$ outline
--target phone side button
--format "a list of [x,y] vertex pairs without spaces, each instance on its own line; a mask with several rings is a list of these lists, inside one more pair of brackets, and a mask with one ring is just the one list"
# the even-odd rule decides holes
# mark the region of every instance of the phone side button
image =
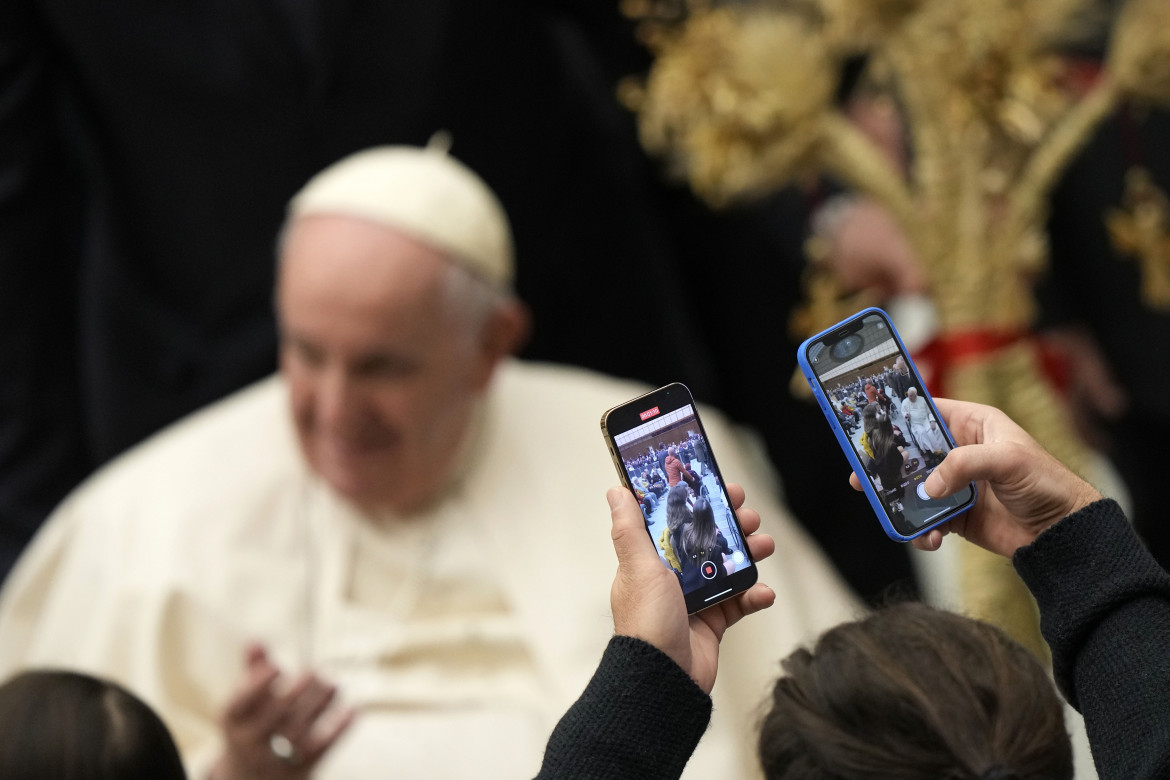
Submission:
[[625,465],[619,456],[611,447],[607,447],[612,460],[616,469],[621,476],[625,471]]

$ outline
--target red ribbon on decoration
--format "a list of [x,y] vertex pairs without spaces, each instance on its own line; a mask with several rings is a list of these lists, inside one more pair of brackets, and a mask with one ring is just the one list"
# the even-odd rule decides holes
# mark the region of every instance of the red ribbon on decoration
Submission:
[[1042,342],[1033,339],[1028,331],[1020,329],[1009,331],[981,330],[969,330],[936,337],[913,354],[922,376],[922,380],[933,394],[949,398],[946,382],[949,375],[959,365],[1027,340],[1032,341],[1037,350],[1043,373],[1061,393],[1068,387],[1069,375],[1067,363]]

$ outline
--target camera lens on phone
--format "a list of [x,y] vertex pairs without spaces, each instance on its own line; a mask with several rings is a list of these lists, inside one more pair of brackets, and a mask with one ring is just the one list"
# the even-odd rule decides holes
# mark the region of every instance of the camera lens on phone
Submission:
[[830,347],[830,353],[835,360],[843,362],[851,358],[860,352],[864,343],[860,335],[856,334],[851,334],[845,336]]

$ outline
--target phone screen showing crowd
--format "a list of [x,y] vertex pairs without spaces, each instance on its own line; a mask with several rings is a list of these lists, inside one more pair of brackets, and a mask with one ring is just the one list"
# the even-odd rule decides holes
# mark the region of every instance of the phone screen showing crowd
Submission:
[[969,489],[943,499],[932,500],[924,490],[925,479],[951,449],[950,440],[914,366],[901,347],[885,317],[872,312],[808,345],[807,359],[829,406],[848,438],[896,532],[908,537],[969,503],[974,495]]
[[[691,613],[749,587],[755,580],[754,570],[749,578],[744,574],[754,567],[706,437],[691,402],[668,410],[665,403],[651,403],[635,417],[626,416],[628,427],[607,430],[629,483],[640,504],[647,529],[663,563],[678,577]],[[607,418],[612,426],[616,416],[612,413]]]

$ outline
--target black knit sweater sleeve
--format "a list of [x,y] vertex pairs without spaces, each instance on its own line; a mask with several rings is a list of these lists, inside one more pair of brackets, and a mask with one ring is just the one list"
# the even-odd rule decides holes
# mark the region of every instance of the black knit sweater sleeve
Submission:
[[1102,779],[1170,778],[1170,576],[1154,561],[1130,527],[1118,504],[1103,499],[1062,520],[1014,555],[1013,564],[1039,603],[1042,632],[1052,649],[1056,682],[1070,703],[1083,713],[1095,763]]
[[675,662],[650,644],[630,637],[616,636],[609,642],[598,669],[582,694],[557,725],[548,742],[538,780],[557,778],[645,778],[649,780],[678,778],[707,727],[712,709],[711,700]]

